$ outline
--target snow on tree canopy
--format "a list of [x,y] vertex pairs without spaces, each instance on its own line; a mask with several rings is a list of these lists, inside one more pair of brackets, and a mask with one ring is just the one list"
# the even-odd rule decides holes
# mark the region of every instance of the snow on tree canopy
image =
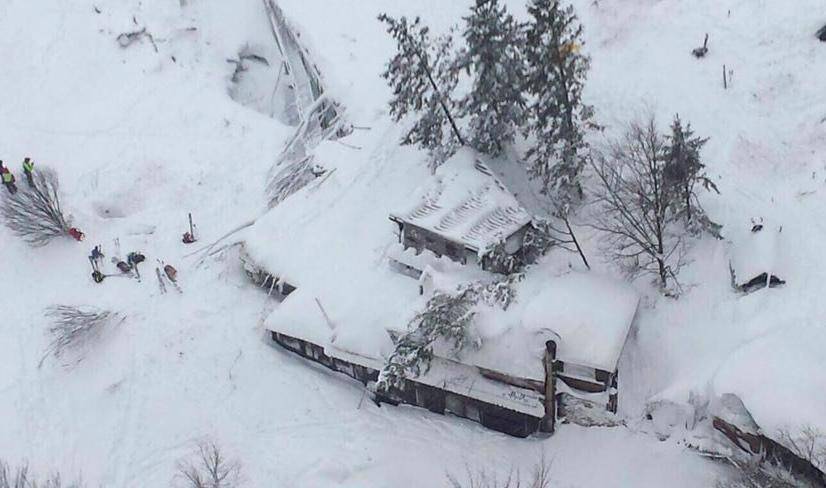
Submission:
[[531,221],[531,216],[516,199],[485,165],[474,151],[464,147],[438,168],[432,182],[419,190],[419,196],[415,204],[391,213],[392,218],[415,225],[476,251],[480,251],[509,237]]

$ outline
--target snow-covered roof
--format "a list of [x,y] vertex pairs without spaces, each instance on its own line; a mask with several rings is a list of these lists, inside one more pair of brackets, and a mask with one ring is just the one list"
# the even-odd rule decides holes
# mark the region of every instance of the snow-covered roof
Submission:
[[265,323],[267,329],[310,342],[325,348],[330,356],[339,357],[338,351],[361,357],[371,362],[370,367],[380,367],[393,349],[393,344],[388,333],[388,329],[402,330],[409,319],[410,306],[396,306],[398,300],[405,296],[394,285],[399,282],[409,291],[408,300],[418,296],[415,281],[388,271],[388,286],[368,286],[363,289],[353,288],[345,292],[342,299],[311,287],[298,288],[281,302],[268,317]]
[[823,353],[823,346],[826,342],[826,328],[820,325],[793,322],[756,338],[735,351],[723,362],[712,379],[713,389],[719,396],[730,392],[740,398],[761,429],[772,438],[779,429],[786,428],[795,431],[803,426],[811,426],[821,430],[826,429],[826,419],[823,414],[823,407],[826,403],[826,357]]
[[[416,257],[400,251],[385,209],[363,195],[376,191],[372,177],[380,173],[386,181],[381,194],[391,209],[400,207],[417,191],[410,170],[389,162],[365,169],[348,163],[354,156],[350,147],[324,142],[316,148],[317,160],[328,166],[330,177],[308,186],[280,203],[245,232],[245,250],[256,263],[298,288],[273,309],[265,324],[268,329],[309,341],[327,349],[330,356],[352,355],[382,364],[393,348],[387,329],[403,332],[411,318],[424,308],[432,290],[454,290],[459,282],[493,279],[491,274],[425,253]],[[532,268],[517,286],[517,300],[506,312],[495,307],[479,306],[474,327],[484,341],[480,351],[463,351],[461,361],[526,378],[543,379],[542,356],[546,339],[559,336],[558,355],[562,360],[614,371],[636,308],[637,296],[626,288],[601,275],[575,273],[559,276],[540,264]],[[434,201],[444,212],[443,218],[456,223],[447,230],[464,235],[481,222],[492,222],[490,214],[509,207],[519,218],[501,221],[499,227],[486,234],[474,234],[477,243],[503,236],[530,221],[529,215],[509,193],[501,189],[496,180],[476,168],[473,152],[462,151],[438,170],[435,179],[442,195]],[[424,268],[420,283],[390,268],[391,258]],[[460,182],[473,190],[464,194],[479,194],[478,206],[466,205],[466,212],[451,212],[444,209],[461,207]],[[417,220],[422,225],[439,225],[435,215]],[[423,170],[416,176],[419,182],[433,177]],[[306,214],[309,199],[316,211]],[[425,295],[419,295],[419,283],[425,288]],[[297,235],[305,236],[297,243]]]
[[524,208],[471,149],[463,148],[441,166],[428,184],[420,189],[415,204],[390,213],[392,218],[410,223],[475,250],[481,250],[510,236],[531,221],[531,216]]
[[589,273],[572,273],[543,282],[542,290],[526,304],[522,318],[523,326],[531,330],[550,329],[560,337],[557,354],[559,358],[567,362],[593,366],[608,371],[614,370],[636,313],[639,297],[630,287],[605,276]]
[[781,228],[775,225],[763,222],[749,226],[744,226],[736,231],[732,237],[733,245],[731,265],[735,275],[735,284],[741,285],[764,273],[781,277],[785,274],[779,267],[780,240],[782,235]]
[[594,273],[571,272],[557,277],[543,277],[541,268],[528,276],[517,290],[517,301],[507,311],[493,310],[477,314],[478,329],[484,345],[479,351],[471,353],[467,359],[480,366],[521,377],[540,380],[544,378],[542,359],[546,340],[557,340],[557,357],[564,362],[592,367],[607,371],[614,371],[636,313],[639,297],[630,287],[609,277]]

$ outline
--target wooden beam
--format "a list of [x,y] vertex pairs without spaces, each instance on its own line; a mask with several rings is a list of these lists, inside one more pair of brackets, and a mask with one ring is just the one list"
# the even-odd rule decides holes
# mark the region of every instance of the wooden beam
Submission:
[[543,360],[545,372],[545,397],[544,401],[545,411],[545,415],[540,426],[540,431],[553,434],[555,429],[556,407],[555,381],[556,381],[554,366],[556,360],[557,346],[555,341],[550,340],[546,342],[546,348]]

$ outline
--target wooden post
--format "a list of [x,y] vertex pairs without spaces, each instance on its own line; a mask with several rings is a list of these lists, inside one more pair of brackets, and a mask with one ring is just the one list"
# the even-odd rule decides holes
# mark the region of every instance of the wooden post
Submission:
[[188,213],[189,224],[190,230],[190,236],[191,236],[193,240],[195,237],[194,233],[194,229],[192,219],[191,213]]
[[723,75],[724,89],[727,89],[727,83],[726,72],[726,68],[724,64],[723,66]]
[[556,407],[556,403],[555,384],[556,378],[554,370],[554,365],[556,361],[557,343],[552,340],[546,341],[546,349],[543,360],[545,371],[545,397],[544,401],[545,415],[540,426],[540,431],[553,434],[555,429]]
[[607,384],[608,398],[607,410],[613,413],[617,413],[618,399],[618,371],[615,371],[611,376]]

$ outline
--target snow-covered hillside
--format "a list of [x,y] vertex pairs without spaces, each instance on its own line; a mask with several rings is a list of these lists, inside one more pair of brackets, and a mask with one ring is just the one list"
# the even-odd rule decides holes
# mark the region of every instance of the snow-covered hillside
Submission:
[[[470,1],[282,0],[278,2],[320,69],[328,89],[357,130],[339,142],[323,142],[315,155],[331,175],[320,186],[308,186],[269,212],[265,187],[270,168],[294,130],[255,103],[240,104],[230,96],[231,62],[245,46],[273,46],[273,36],[261,0],[147,0],[46,2],[7,0],[0,4],[0,45],[4,61],[0,76],[0,158],[17,173],[24,155],[59,172],[64,207],[87,236],[83,244],[61,238],[43,248],[30,248],[3,226],[0,235],[0,459],[13,463],[28,460],[37,472],[59,469],[67,478],[80,473],[89,486],[167,487],[199,438],[212,438],[242,462],[247,486],[380,487],[446,485],[445,474],[479,466],[505,473],[513,466],[529,469],[543,454],[552,461],[557,486],[709,486],[727,470],[685,446],[699,435],[686,430],[685,421],[699,414],[691,409],[724,393],[737,393],[766,432],[808,424],[824,428],[826,311],[820,299],[826,267],[819,255],[826,232],[821,199],[826,183],[826,46],[812,35],[825,20],[814,17],[823,0],[750,0],[575,1],[593,61],[585,96],[610,136],[630,119],[651,110],[665,123],[676,112],[710,140],[705,149],[708,170],[722,194],[703,197],[708,214],[724,225],[724,241],[698,241],[681,276],[685,292],[679,300],[662,298],[644,277],[632,284],[644,299],[620,361],[620,414],[627,426],[595,429],[563,424],[552,438],[513,439],[468,421],[409,407],[378,407],[365,398],[362,386],[270,345],[263,324],[278,305],[246,280],[234,248],[201,262],[192,252],[247,221],[259,219],[247,234],[273,241],[261,251],[285,273],[297,268],[325,293],[361,286],[393,297],[398,278],[387,269],[386,250],[396,240],[387,214],[406,204],[429,175],[423,152],[397,144],[402,130],[387,115],[388,88],[379,75],[394,46],[375,17],[381,12],[421,17],[436,30],[444,30],[464,16]],[[38,367],[49,340],[44,309],[51,304],[92,305],[121,312],[127,319],[87,346],[84,357],[48,358]],[[783,229],[775,270],[788,284],[742,297],[730,288],[729,262],[743,247],[756,217]],[[138,249],[147,255],[142,281],[114,276],[97,285],[91,280],[87,254],[98,243],[108,258]],[[176,266],[182,291],[160,294],[154,272],[159,260]],[[600,273],[621,277],[600,251],[596,236],[584,227],[585,247]],[[116,40],[119,34],[144,28],[155,37],[121,49]],[[351,309],[373,306],[392,318],[394,309],[377,295],[351,303]],[[574,254],[552,252],[547,266],[559,270],[578,263]],[[180,242],[192,211],[201,241],[188,247]],[[668,404],[671,422],[645,419],[652,406]],[[710,33],[709,56],[699,61],[689,54]],[[728,89],[722,87],[722,66],[733,71]],[[508,1],[509,8],[523,17],[522,1]],[[404,313],[420,299],[413,288]]]

